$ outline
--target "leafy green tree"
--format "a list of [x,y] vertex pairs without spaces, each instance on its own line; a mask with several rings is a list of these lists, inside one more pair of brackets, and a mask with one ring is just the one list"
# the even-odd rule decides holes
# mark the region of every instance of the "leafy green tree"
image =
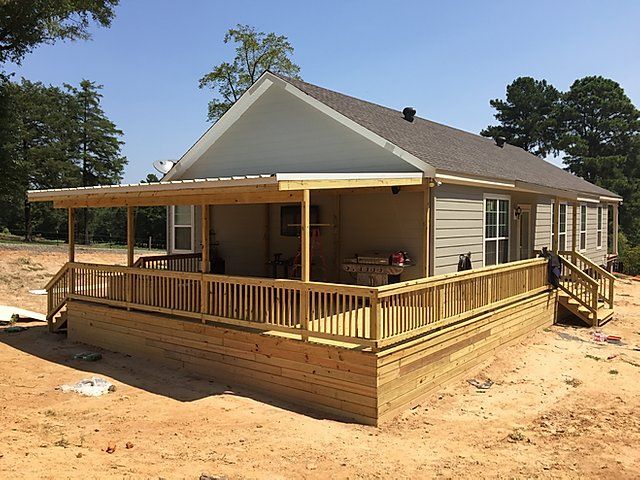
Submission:
[[300,68],[290,59],[295,50],[288,40],[286,36],[273,33],[258,32],[255,28],[247,25],[237,25],[236,28],[229,29],[224,38],[224,44],[231,42],[235,44],[235,56],[232,62],[223,62],[213,67],[213,70],[202,77],[199,83],[199,88],[209,88],[215,92],[214,99],[208,104],[208,120],[217,121],[266,70],[297,78]]
[[495,138],[504,137],[508,143],[518,146],[536,155],[544,157],[555,151],[558,130],[557,117],[561,96],[560,92],[545,80],[536,80],[530,77],[519,77],[506,87],[506,100],[496,99],[490,100],[490,105],[496,110],[495,117],[500,125],[490,126],[480,132],[482,136]]
[[[157,246],[166,245],[166,224],[167,208],[163,206],[153,206],[149,207],[141,207],[136,210],[136,238],[140,243],[144,244],[148,243],[150,238],[152,244]],[[143,183],[152,183],[160,181],[155,174],[148,174]]]
[[[106,115],[101,106],[102,95],[100,91],[103,87],[88,80],[81,80],[79,88],[69,85],[65,85],[66,89],[73,97],[69,117],[72,127],[72,134],[70,158],[79,168],[80,174],[79,182],[81,186],[90,186],[116,184],[120,182],[127,160],[121,153],[123,142],[119,139],[124,135]],[[90,209],[83,209],[82,223],[84,234],[84,243],[89,245],[90,241],[89,217]]]
[[67,116],[71,99],[70,95],[58,88],[23,79],[20,83],[6,83],[3,87],[3,122],[5,134],[0,149],[0,157],[3,164],[3,174],[0,180],[0,197],[4,206],[0,211],[0,224],[14,229],[24,222],[26,240],[31,240],[32,227],[57,230],[57,217],[51,214],[49,207],[38,206],[31,210],[25,208],[26,189],[55,188],[74,184],[76,170],[68,160],[70,127]]
[[20,63],[22,59],[36,47],[41,44],[49,44],[59,40],[67,40],[86,39],[91,38],[88,29],[92,21],[104,27],[110,26],[115,14],[114,10],[120,0],[0,0],[0,63],[12,62]]

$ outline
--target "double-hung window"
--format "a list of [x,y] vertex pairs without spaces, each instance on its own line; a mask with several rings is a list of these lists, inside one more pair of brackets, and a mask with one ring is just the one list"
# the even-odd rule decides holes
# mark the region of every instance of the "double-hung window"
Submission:
[[603,207],[598,205],[597,210],[597,248],[600,249],[602,248],[603,236]]
[[580,205],[580,231],[579,250],[583,251],[586,250],[587,236],[587,205]]
[[562,204],[562,202],[559,206],[559,211],[558,246],[558,250],[562,251],[566,250],[567,226],[567,204]]
[[507,263],[509,259],[509,199],[497,197],[485,197],[485,204],[484,241],[484,262],[485,266]]
[[172,251],[177,252],[193,252],[193,223],[194,211],[193,206],[184,205],[186,206],[173,206],[171,209],[172,216],[173,240]]

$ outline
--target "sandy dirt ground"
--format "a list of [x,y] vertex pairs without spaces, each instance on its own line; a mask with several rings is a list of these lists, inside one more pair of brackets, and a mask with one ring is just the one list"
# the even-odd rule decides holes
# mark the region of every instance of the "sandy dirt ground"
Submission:
[[[90,348],[67,341],[64,335],[48,334],[42,323],[24,323],[30,329],[17,333],[0,332],[0,478],[134,478],[197,479],[204,472],[233,479],[346,478],[354,479],[439,478],[640,478],[640,350],[640,282],[625,279],[618,282],[616,316],[601,331],[622,337],[622,345],[594,343],[591,329],[556,325],[502,351],[461,378],[441,388],[420,405],[379,428],[356,425],[323,418],[266,397],[118,353],[102,351],[104,358],[96,363],[71,359],[73,355]],[[44,311],[45,298],[29,294],[28,289],[41,288],[65,261],[64,248],[29,249],[0,247],[0,303]],[[111,380],[118,389],[96,399],[58,391],[56,387],[95,375]],[[124,252],[79,251],[79,260],[124,264]],[[493,388],[481,393],[465,381],[470,378],[494,380]],[[116,447],[115,453],[105,452],[110,443]]]

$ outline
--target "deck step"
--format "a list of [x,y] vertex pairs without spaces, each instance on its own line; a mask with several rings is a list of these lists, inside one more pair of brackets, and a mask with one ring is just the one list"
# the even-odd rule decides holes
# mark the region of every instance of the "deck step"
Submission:
[[53,319],[52,324],[52,332],[58,332],[62,330],[66,330],[67,324],[68,315],[66,309],[60,312],[58,316]]

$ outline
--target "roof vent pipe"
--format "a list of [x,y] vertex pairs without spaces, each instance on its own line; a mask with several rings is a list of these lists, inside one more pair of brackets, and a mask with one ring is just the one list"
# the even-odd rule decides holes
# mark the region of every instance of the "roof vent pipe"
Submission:
[[415,108],[411,107],[405,107],[402,112],[403,114],[404,119],[410,122],[413,122],[416,112]]
[[499,136],[495,138],[495,142],[498,147],[503,148],[505,143],[506,143],[506,138],[503,136]]

